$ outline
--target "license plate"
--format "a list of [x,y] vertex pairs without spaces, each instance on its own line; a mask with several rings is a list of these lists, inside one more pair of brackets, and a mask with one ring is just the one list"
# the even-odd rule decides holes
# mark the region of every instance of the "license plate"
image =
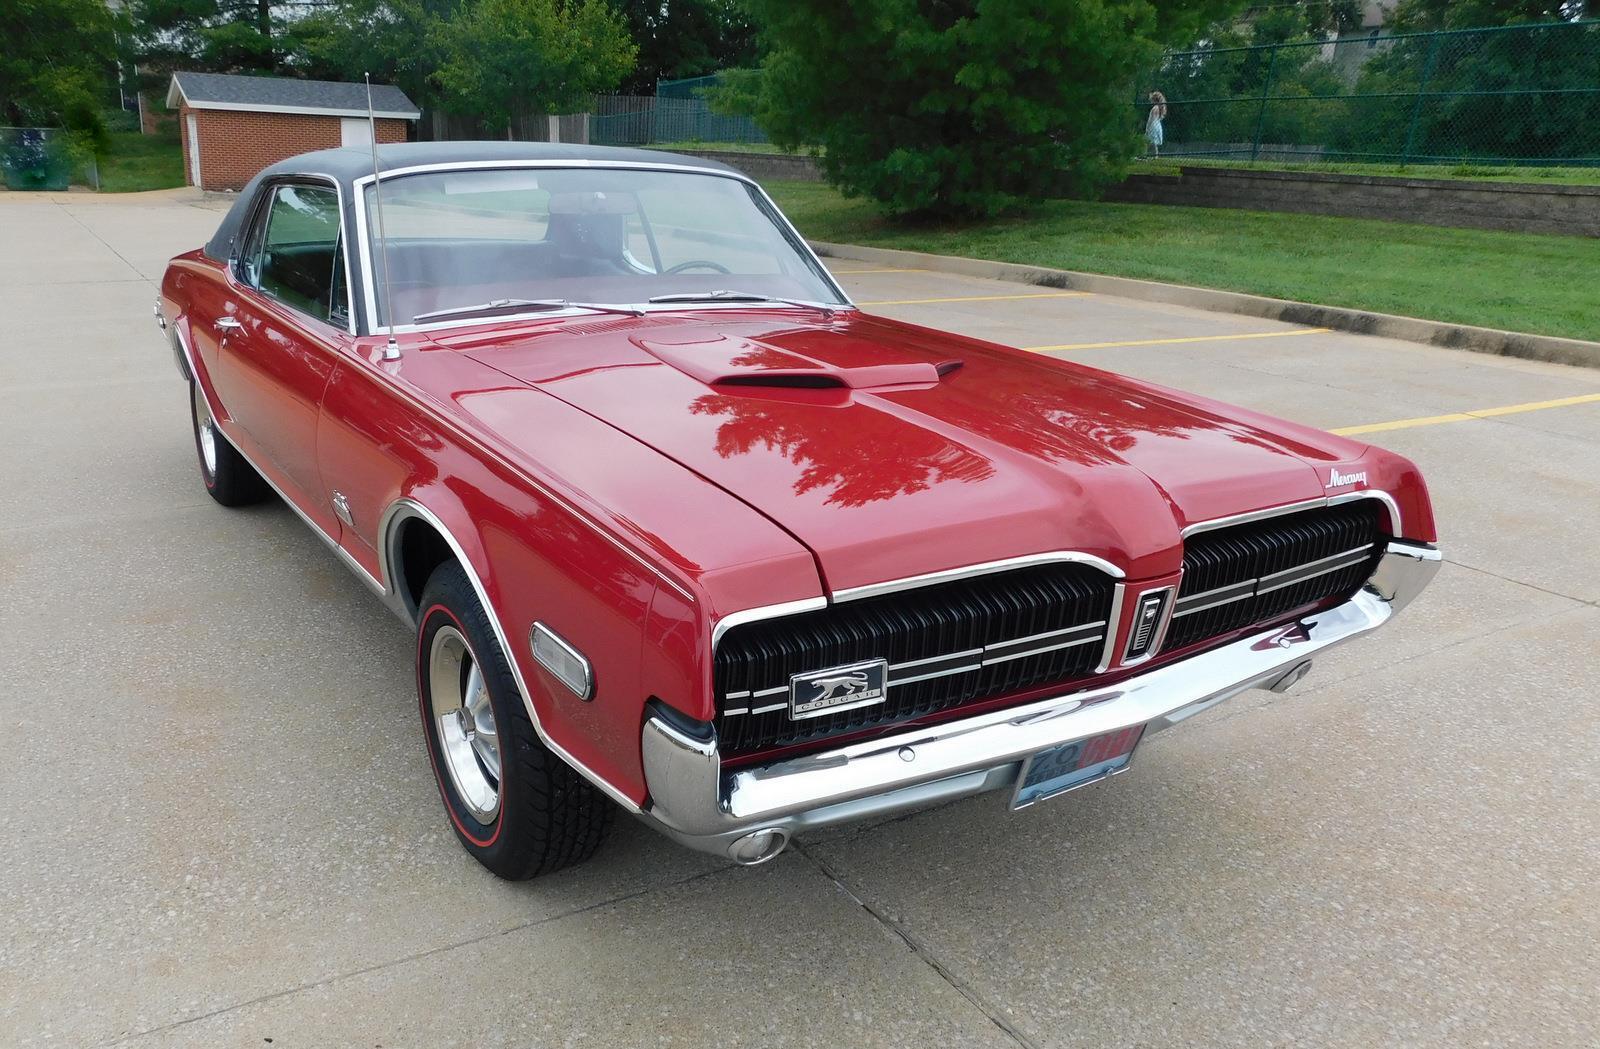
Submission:
[[1145,726],[1139,725],[1035,752],[1025,761],[1010,806],[1016,810],[1126,770]]

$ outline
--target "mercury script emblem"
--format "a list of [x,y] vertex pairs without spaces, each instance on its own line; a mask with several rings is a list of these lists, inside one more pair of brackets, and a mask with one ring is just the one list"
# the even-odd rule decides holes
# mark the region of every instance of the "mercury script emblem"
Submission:
[[791,676],[790,688],[790,718],[796,720],[823,715],[834,711],[884,702],[887,690],[887,664],[883,659]]
[[1331,488],[1358,483],[1367,484],[1367,473],[1363,471],[1341,474],[1336,467],[1330,470],[1330,477],[1326,487]]

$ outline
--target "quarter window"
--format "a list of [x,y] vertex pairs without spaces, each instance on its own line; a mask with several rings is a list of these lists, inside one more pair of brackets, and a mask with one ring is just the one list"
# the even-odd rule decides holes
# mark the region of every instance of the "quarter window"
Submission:
[[342,327],[348,323],[338,194],[330,187],[285,183],[274,188],[263,218],[263,224],[244,262],[244,280],[296,310]]

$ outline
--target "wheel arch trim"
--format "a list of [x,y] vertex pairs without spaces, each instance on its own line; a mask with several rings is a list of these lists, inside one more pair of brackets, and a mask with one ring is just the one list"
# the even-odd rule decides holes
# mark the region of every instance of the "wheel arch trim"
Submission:
[[641,812],[640,805],[552,739],[536,710],[518,658],[482,578],[465,546],[439,515],[412,496],[408,495],[395,499],[382,514],[379,526],[380,566],[384,588],[411,622],[415,623],[415,613],[401,583],[398,540],[405,522],[414,519],[427,524],[443,539],[460,565],[484,610],[496,640],[506,657],[529,719],[542,743],[554,754],[632,815]]

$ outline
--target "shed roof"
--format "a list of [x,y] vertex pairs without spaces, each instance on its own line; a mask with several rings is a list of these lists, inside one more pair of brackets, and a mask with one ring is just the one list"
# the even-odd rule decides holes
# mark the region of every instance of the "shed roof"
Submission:
[[[265,76],[178,72],[173,75],[166,101],[170,109],[186,103],[190,108],[339,116],[367,116],[367,92],[365,83],[332,82]],[[373,115],[380,118],[419,119],[420,111],[399,87],[375,84],[371,88]]]

